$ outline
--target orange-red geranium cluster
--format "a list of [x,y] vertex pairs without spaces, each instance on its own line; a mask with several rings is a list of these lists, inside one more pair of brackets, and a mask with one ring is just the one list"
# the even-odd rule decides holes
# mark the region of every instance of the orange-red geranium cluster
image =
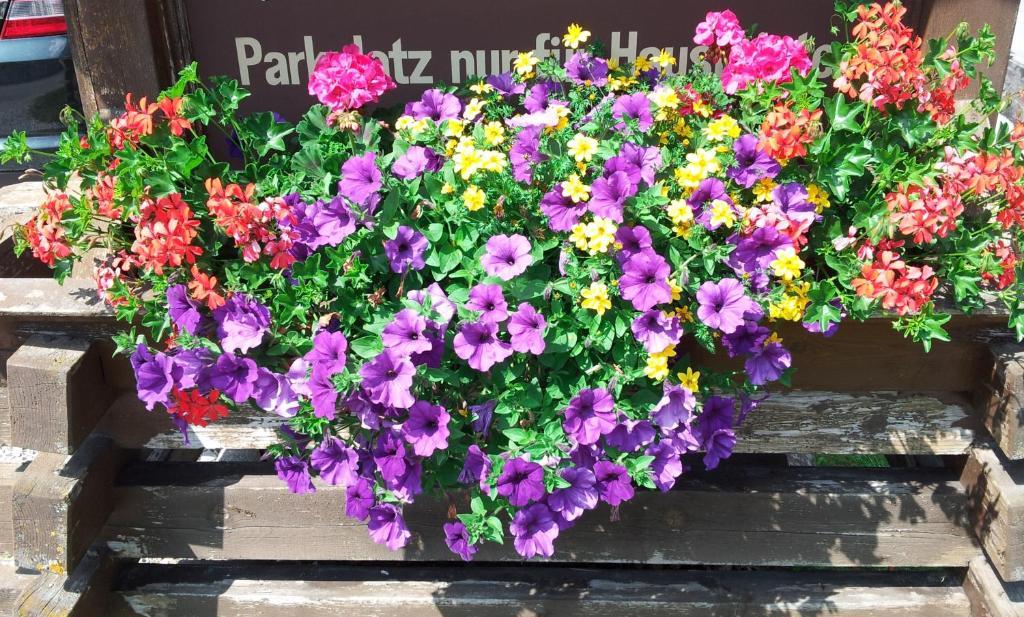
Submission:
[[252,200],[256,186],[250,183],[244,188],[236,184],[223,185],[219,178],[206,179],[205,187],[209,195],[207,207],[216,225],[234,239],[246,262],[255,262],[263,254],[271,257],[270,266],[283,270],[296,260],[289,252],[292,246],[291,231],[281,229],[271,230],[271,224],[287,220],[292,216],[289,206],[280,197],[256,203]]
[[191,209],[182,199],[181,194],[174,193],[156,200],[147,199],[142,202],[135,232],[135,240],[131,249],[140,267],[149,269],[161,275],[165,266],[180,267],[184,263],[194,264],[196,257],[203,254],[202,248],[192,243],[198,233],[199,220],[194,217]]
[[858,295],[872,299],[880,299],[883,309],[894,311],[900,315],[917,314],[930,300],[939,283],[930,265],[912,266],[906,264],[896,249],[902,246],[904,242],[887,240],[874,247],[865,246],[860,253],[873,261],[862,266],[861,277],[853,280],[853,284]]
[[911,237],[914,243],[921,244],[931,243],[937,237],[944,238],[957,228],[957,218],[963,213],[964,207],[959,193],[952,191],[948,185],[944,183],[940,185],[930,184],[923,186],[911,185],[890,193],[885,198],[890,214],[890,219],[903,235]]
[[179,416],[188,424],[204,427],[212,422],[229,415],[228,407],[219,402],[220,392],[216,389],[211,389],[208,394],[204,395],[197,389],[182,390],[176,386],[172,392],[172,404],[166,408],[168,413]]
[[819,132],[822,110],[818,109],[813,112],[804,109],[796,114],[789,106],[779,105],[767,114],[761,128],[758,148],[784,165],[790,159],[807,156],[807,145],[813,142]]
[[66,240],[65,230],[61,223],[64,212],[72,208],[68,195],[63,192],[49,195],[37,215],[27,222],[23,228],[25,239],[29,245],[34,256],[52,268],[56,261],[71,256],[72,250]]
[[154,116],[159,110],[166,120],[170,131],[174,136],[180,136],[191,127],[191,122],[182,116],[183,98],[161,98],[155,103],[151,103],[144,97],[135,104],[130,93],[126,95],[124,113],[111,120],[107,133],[112,152],[122,149],[125,145],[136,146],[142,137],[152,134],[154,129]]

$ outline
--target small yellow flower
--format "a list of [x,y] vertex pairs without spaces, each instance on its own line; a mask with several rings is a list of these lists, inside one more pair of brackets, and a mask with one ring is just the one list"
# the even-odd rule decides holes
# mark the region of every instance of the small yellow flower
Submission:
[[587,232],[587,226],[582,223],[578,223],[572,227],[569,239],[576,247],[579,251],[587,251],[589,239]]
[[678,107],[680,102],[677,92],[672,88],[665,86],[659,86],[647,94],[648,98],[659,110],[674,109]]
[[433,123],[431,119],[427,118],[423,118],[416,121],[409,127],[410,132],[417,136],[422,133],[426,131],[431,127]]
[[727,202],[720,199],[712,200],[711,207],[711,213],[710,222],[712,227],[723,226],[730,229],[736,222],[736,214],[733,207]]
[[615,234],[617,227],[614,222],[609,219],[601,217],[595,217],[593,221],[587,224],[586,231],[588,238],[587,250],[592,254],[602,253],[607,251],[615,242]]
[[504,153],[494,150],[480,151],[481,161],[481,166],[487,171],[499,173],[504,170],[507,165],[508,160]]
[[456,146],[454,155],[452,158],[455,170],[465,180],[467,180],[483,167],[484,161],[480,151],[472,147],[462,149],[461,144]]
[[557,125],[551,127],[550,131],[559,131],[565,128],[568,124],[568,118],[570,114],[569,108],[561,104],[553,103],[548,106],[549,110],[555,113],[559,120]]
[[668,216],[675,225],[685,225],[693,222],[694,219],[692,207],[684,200],[679,199],[671,201],[667,207]]
[[395,128],[400,131],[405,130],[409,130],[411,126],[415,123],[415,119],[413,117],[406,115],[401,115],[395,122]]
[[705,136],[711,141],[721,141],[725,139],[737,139],[740,135],[741,129],[737,121],[728,115],[724,115],[719,118],[710,122],[704,130]]
[[474,185],[471,185],[463,192],[462,197],[463,201],[466,207],[469,211],[476,211],[481,209],[484,207],[486,200],[486,195],[480,188]]
[[776,259],[771,262],[771,266],[775,275],[785,281],[791,281],[800,276],[802,270],[806,264],[802,261],[793,248],[785,248],[776,252]]
[[713,112],[713,108],[702,100],[698,99],[699,100],[694,101],[693,106],[694,112],[702,117],[706,118],[711,116]]
[[444,133],[446,137],[457,137],[461,136],[465,128],[465,124],[462,120],[454,119],[445,120]]
[[494,90],[493,86],[484,82],[481,82],[470,86],[470,90],[479,95],[484,95]]
[[462,116],[467,120],[471,121],[478,117],[482,113],[485,103],[485,102],[477,98],[472,98],[465,108]]
[[680,116],[676,121],[673,127],[673,131],[681,138],[689,138],[693,136],[693,131],[686,121],[685,117]]
[[640,73],[645,72],[651,69],[651,64],[648,59],[644,57],[638,56],[634,62],[634,69],[636,73]]
[[684,190],[691,190],[696,189],[705,178],[705,174],[702,173],[698,166],[692,165],[688,165],[684,167],[677,167],[674,173],[677,184]]
[[770,336],[765,340],[765,344],[776,343],[783,344],[783,339],[779,336],[777,332],[772,332]]
[[656,63],[663,69],[665,69],[676,64],[677,62],[676,58],[666,49],[660,49],[658,56],[651,56],[652,63]]
[[493,121],[486,124],[484,128],[484,138],[487,143],[492,146],[496,146],[499,145],[505,141],[505,131],[504,126],[499,122]]
[[590,162],[597,150],[598,146],[598,141],[581,133],[577,133],[567,144],[569,154],[572,155],[577,162]]
[[580,294],[583,299],[581,306],[586,309],[593,310],[601,317],[607,310],[611,308],[611,302],[608,293],[608,287],[604,283],[598,282],[593,282],[588,288],[581,290]]
[[701,375],[700,371],[695,371],[689,366],[686,371],[678,373],[676,377],[680,380],[680,385],[688,389],[692,392],[697,392],[699,389],[699,379]]
[[534,71],[534,67],[539,63],[539,60],[531,50],[527,52],[519,52],[514,62],[513,67],[517,74],[525,78],[532,76]]
[[660,355],[652,355],[648,357],[644,372],[645,376],[654,381],[662,381],[669,375],[668,358]]
[[686,155],[686,159],[694,169],[704,177],[717,173],[721,170],[721,164],[717,158],[717,153],[711,149],[699,149]]
[[678,236],[685,239],[689,238],[691,233],[693,229],[693,223],[684,223],[682,224],[677,224],[673,225],[673,232]]
[[692,312],[688,306],[680,306],[675,309],[675,313],[679,318],[681,322],[685,323],[689,323],[693,322],[693,316]]
[[808,200],[816,206],[816,212],[820,214],[825,209],[829,208],[831,204],[827,192],[816,184],[810,184],[807,186],[808,196]]
[[752,189],[755,197],[756,201],[766,203],[772,201],[772,193],[777,186],[775,182],[769,178],[762,178],[756,182]]
[[562,183],[562,195],[569,198],[575,203],[583,202],[588,200],[590,196],[590,187],[582,182],[578,174],[572,174],[567,181]]
[[448,195],[453,193],[454,191],[454,187],[450,184],[445,182],[441,188],[441,193],[445,195]]
[[569,25],[567,32],[563,37],[563,44],[569,48],[576,49],[581,43],[585,43],[591,35],[591,32],[583,29],[580,25],[573,23]]

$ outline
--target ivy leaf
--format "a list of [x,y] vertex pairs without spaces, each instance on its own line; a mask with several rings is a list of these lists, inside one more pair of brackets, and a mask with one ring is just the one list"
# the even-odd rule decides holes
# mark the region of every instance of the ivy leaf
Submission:
[[849,104],[845,95],[839,92],[835,96],[827,100],[825,108],[832,129],[838,131],[860,132],[862,129],[862,125],[857,119],[863,108]]

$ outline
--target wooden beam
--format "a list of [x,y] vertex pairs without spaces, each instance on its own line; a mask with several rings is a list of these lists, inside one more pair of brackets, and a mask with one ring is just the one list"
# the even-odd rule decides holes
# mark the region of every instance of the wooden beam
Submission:
[[8,390],[12,417],[12,445],[40,451],[61,454],[71,454],[88,436],[107,409],[115,394],[105,383],[100,353],[88,341],[75,338],[37,335],[28,339],[7,361]]
[[12,496],[15,542],[14,552],[16,561],[20,567],[41,572],[51,572],[58,575],[66,575],[75,569],[105,523],[111,508],[111,490],[121,462],[120,456],[107,437],[93,436],[71,457],[43,452],[22,472],[17,475]]
[[964,591],[970,600],[972,617],[1024,617],[1024,583],[1003,584],[985,557],[979,557],[971,561],[964,582]]
[[[665,494],[643,491],[620,509],[620,521],[613,522],[606,507],[590,513],[558,540],[554,561],[574,562],[786,566],[824,566],[963,567],[982,551],[966,526],[966,497],[956,479],[943,469],[876,469],[770,468],[745,465],[682,477],[675,490]],[[404,550],[393,552],[369,540],[364,524],[344,517],[344,490],[326,485],[312,495],[292,495],[266,464],[200,463],[191,464],[141,463],[126,468],[115,490],[115,506],[102,537],[119,557],[226,559],[295,559],[376,561],[405,560],[456,560],[445,545],[442,530],[450,504],[423,498],[404,513],[414,537]],[[485,545],[478,556],[479,561],[519,561],[509,542],[504,546]],[[461,512],[469,511],[464,495],[455,494],[451,505]]]
[[107,607],[113,579],[118,567],[105,549],[99,547],[90,550],[72,574],[60,574],[49,572],[39,575],[24,589],[15,602],[14,616],[22,617],[109,617]]
[[976,392],[977,405],[981,412],[984,425],[1005,455],[1011,459],[1024,459],[1024,345],[1013,343],[996,343],[989,346],[990,367],[985,378]]
[[984,547],[993,566],[1004,581],[1024,581],[1024,462],[1009,462],[995,447],[980,447],[973,450],[963,470],[961,480],[966,491],[973,530]]

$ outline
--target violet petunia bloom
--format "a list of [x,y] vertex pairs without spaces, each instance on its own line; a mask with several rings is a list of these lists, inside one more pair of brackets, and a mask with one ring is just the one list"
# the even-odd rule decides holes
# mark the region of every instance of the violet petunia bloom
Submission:
[[464,462],[463,467],[458,478],[459,483],[470,485],[476,483],[485,494],[490,494],[490,488],[488,482],[492,464],[489,457],[482,451],[478,445],[472,444],[468,449]]
[[304,355],[304,359],[314,367],[322,367],[326,374],[332,375],[344,370],[346,363],[347,340],[343,333],[321,330],[313,337],[313,348]]
[[207,348],[199,347],[191,349],[178,349],[172,356],[175,367],[181,369],[181,374],[174,373],[177,386],[182,389],[190,389],[196,387],[200,372],[213,361],[213,355]]
[[370,201],[372,196],[376,195],[382,186],[382,175],[376,164],[376,152],[366,152],[365,154],[351,157],[342,165],[341,170],[342,177],[338,185],[340,194],[360,206],[366,206]]
[[224,353],[218,357],[215,363],[201,371],[198,380],[200,388],[204,390],[216,389],[223,393],[235,402],[240,404],[246,402],[252,394],[259,374],[258,367],[254,361],[248,358],[229,353]]
[[624,467],[608,461],[600,461],[595,464],[593,469],[596,480],[595,484],[601,500],[612,506],[616,506],[633,498],[635,491],[627,471]]
[[293,456],[278,458],[275,462],[275,469],[279,478],[287,483],[288,488],[292,493],[299,494],[313,493],[316,490],[312,482],[307,463],[300,458]]
[[584,445],[589,445],[597,443],[601,436],[609,433],[616,427],[616,421],[614,411],[615,402],[611,394],[606,389],[583,389],[570,402],[564,411],[565,419],[563,423],[563,428],[568,436],[573,442]]
[[321,479],[332,485],[347,487],[355,483],[358,479],[358,455],[356,450],[345,444],[341,439],[332,436],[327,438],[311,453],[310,461],[313,468],[317,470]]
[[375,403],[400,409],[407,409],[413,405],[415,399],[410,391],[416,371],[415,367],[408,358],[389,350],[385,350],[373,359],[362,366],[359,373],[362,378],[362,384],[368,394],[371,401]]
[[791,365],[792,359],[789,351],[778,342],[773,342],[765,345],[760,349],[755,351],[745,362],[744,367],[751,384],[759,386],[778,380]]
[[618,97],[612,108],[612,114],[614,118],[621,121],[614,127],[620,131],[626,130],[627,125],[623,120],[627,118],[637,120],[639,131],[646,132],[653,126],[653,118],[651,112],[651,101],[644,92],[638,92],[633,94],[625,94]]
[[668,278],[670,274],[670,267],[665,259],[653,251],[645,251],[632,256],[622,264],[623,275],[619,280],[619,288],[623,299],[630,301],[636,310],[645,311],[659,304],[670,302],[672,298],[671,289],[668,283]]
[[392,166],[392,174],[402,180],[412,180],[427,172],[438,172],[444,163],[442,157],[432,149],[427,147],[412,145],[401,156],[396,159]]
[[506,498],[511,505],[518,507],[525,506],[533,501],[540,501],[545,494],[543,469],[539,464],[517,457],[507,461],[497,481],[497,491],[499,495]]
[[696,295],[699,305],[697,316],[707,326],[727,334],[734,332],[744,321],[744,314],[754,303],[746,294],[742,284],[738,279],[723,279],[717,282],[709,281],[702,284]]
[[510,280],[523,273],[533,261],[530,242],[527,238],[519,234],[509,235],[501,234],[490,237],[486,244],[486,252],[481,257],[481,263],[486,273],[491,276],[495,276],[505,281]]
[[739,275],[748,274],[756,287],[761,288],[766,287],[769,280],[766,273],[779,250],[792,247],[792,240],[773,226],[765,226],[755,229],[752,233],[744,235],[734,234],[727,240],[736,247],[729,256],[728,263]]
[[649,444],[644,452],[645,455],[655,457],[650,466],[651,474],[656,487],[663,492],[669,491],[675,485],[676,479],[685,471],[681,460],[680,453],[667,442],[663,442]]
[[622,246],[616,256],[620,264],[624,262],[634,255],[645,251],[653,246],[652,238],[649,231],[645,227],[637,225],[632,227],[628,226],[620,226],[615,233],[616,242]]
[[521,556],[527,559],[531,559],[536,556],[551,557],[554,551],[554,540],[558,537],[559,530],[551,511],[546,505],[537,503],[532,505],[517,512],[509,526],[510,531],[514,537],[514,547]]
[[509,151],[509,159],[512,166],[513,176],[516,181],[528,184],[532,182],[532,166],[547,159],[547,155],[540,152],[540,135],[543,127],[526,127],[519,131]]
[[315,230],[315,238],[311,244],[312,249],[322,246],[336,246],[342,243],[345,239],[356,231],[357,218],[343,198],[339,195],[326,202],[320,199],[310,207],[312,225]]
[[516,96],[524,94],[526,85],[516,81],[511,72],[507,71],[499,74],[489,75],[486,79],[486,83],[492,87],[507,101],[511,101]]
[[742,186],[749,189],[759,180],[765,178],[774,178],[781,172],[781,165],[769,155],[758,149],[758,137],[749,133],[738,138],[733,145],[736,161],[736,165],[727,170],[726,175]]
[[420,270],[425,267],[424,256],[429,244],[426,237],[421,233],[412,228],[403,225],[398,227],[395,238],[388,240],[384,242],[385,253],[389,261],[391,270],[396,273],[404,273],[410,270]]
[[478,284],[471,289],[466,307],[471,310],[480,312],[481,321],[501,322],[508,318],[508,306],[503,294],[501,286],[496,284]]
[[258,375],[252,396],[253,401],[261,408],[284,417],[293,417],[297,413],[299,406],[298,398],[292,388],[290,382],[286,376],[275,373],[267,369],[260,367],[258,371]]
[[419,304],[430,311],[431,320],[435,315],[440,318],[439,322],[441,326],[446,326],[453,318],[457,311],[457,307],[448,297],[440,286],[436,283],[432,283],[427,288],[419,290],[411,290],[406,294],[409,299]]
[[409,356],[431,350],[433,345],[427,334],[428,322],[413,309],[403,309],[396,314],[393,319],[382,331],[381,336],[385,348],[401,355]]
[[655,183],[656,174],[662,165],[662,157],[659,147],[645,147],[626,142],[621,147],[618,155],[607,160],[604,167],[605,173],[610,174],[620,170],[626,172],[632,183],[638,185],[641,181],[650,186]]
[[230,352],[237,351],[244,354],[250,349],[259,345],[269,329],[271,322],[269,310],[264,306],[244,293],[237,293],[230,296],[223,305],[213,311],[213,317],[217,324],[217,331],[223,350]]
[[650,354],[660,353],[669,347],[674,346],[679,342],[682,332],[678,317],[673,315],[669,316],[657,309],[651,309],[639,316],[633,321],[631,329],[637,341],[643,344],[645,351]]
[[199,310],[199,305],[189,297],[185,285],[179,284],[168,287],[166,294],[168,313],[173,324],[181,331],[196,336],[203,318]]
[[706,451],[703,462],[708,471],[714,469],[719,465],[720,461],[730,456],[736,443],[735,432],[731,429],[723,428],[715,431],[706,438],[703,446]]
[[315,416],[332,420],[336,417],[338,392],[332,380],[333,372],[324,365],[318,365],[313,368],[308,381],[308,385],[310,392],[310,399]]
[[546,109],[551,102],[550,97],[557,92],[562,86],[557,82],[548,80],[537,83],[531,87],[524,98],[523,104],[527,111],[534,113],[541,112]]
[[471,561],[473,556],[478,549],[470,540],[469,532],[463,523],[459,521],[443,524],[446,544],[451,551],[465,561]]
[[346,515],[357,520],[363,521],[368,517],[369,512],[375,501],[374,496],[373,485],[371,481],[363,477],[359,477],[355,483],[347,487],[345,491],[346,496],[345,511]]
[[628,174],[623,171],[616,171],[594,181],[592,185],[592,193],[591,198],[587,203],[587,208],[595,215],[610,219],[617,223],[623,223],[623,213],[625,201],[636,194],[638,188],[630,179]]
[[444,450],[448,448],[448,438],[450,434],[448,427],[450,416],[442,406],[431,404],[425,401],[416,401],[409,410],[409,416],[402,426],[403,437],[413,446],[414,453],[420,456],[428,457],[438,450]]
[[169,401],[172,390],[180,380],[183,372],[181,367],[177,366],[173,358],[161,352],[154,354],[148,350],[145,345],[140,343],[131,356],[131,363],[135,372],[138,397],[145,403],[148,410],[152,410],[157,403],[166,405]]
[[753,321],[747,320],[742,325],[738,326],[734,332],[723,335],[722,342],[730,358],[742,355],[749,355],[760,349],[765,341],[771,333],[769,329]]
[[396,550],[405,546],[412,535],[407,528],[401,512],[394,504],[383,503],[372,507],[369,511],[369,520],[367,525],[370,537],[375,542],[383,545],[392,550]]
[[486,372],[494,365],[502,362],[514,353],[511,346],[498,338],[498,326],[494,321],[482,320],[475,323],[468,323],[463,325],[453,339],[453,345],[456,355],[467,362],[471,368],[481,372]]
[[394,431],[386,431],[380,435],[375,444],[372,453],[374,464],[385,481],[393,481],[405,475],[410,463],[404,439]]
[[422,465],[420,460],[411,458],[408,462],[404,473],[396,477],[390,478],[385,478],[384,487],[393,493],[395,497],[404,502],[410,503],[414,500],[415,496],[422,493]]
[[665,382],[663,389],[663,396],[653,409],[651,417],[654,424],[666,429],[673,429],[680,425],[690,425],[696,405],[696,400],[693,394],[689,389],[682,386]]
[[443,92],[438,89],[429,89],[422,94],[419,101],[408,103],[405,108],[405,114],[411,116],[417,120],[428,118],[437,123],[451,119],[457,119],[462,111],[462,105],[457,96]]
[[446,328],[432,321],[427,320],[423,336],[425,340],[430,346],[425,350],[411,355],[410,359],[415,366],[425,365],[431,368],[439,368],[444,358],[445,346],[445,340],[444,336]]
[[516,312],[511,315],[507,327],[510,338],[510,345],[513,350],[520,353],[530,353],[541,356],[546,346],[543,336],[547,323],[543,315],[537,312],[530,304],[521,303]]
[[619,421],[615,428],[605,436],[605,443],[623,452],[633,452],[642,446],[645,446],[653,441],[655,437],[655,430],[650,422],[646,420],[636,420],[627,419]]
[[724,184],[718,178],[706,178],[699,183],[697,187],[691,194],[687,202],[695,211],[702,212],[705,206],[716,200],[722,200],[732,204],[732,201],[727,192]]
[[568,521],[576,520],[586,511],[594,509],[598,503],[599,497],[596,487],[596,478],[590,469],[575,467],[571,467],[562,470],[559,474],[563,480],[569,483],[569,487],[559,488],[551,493],[547,500],[548,506]]
[[471,426],[474,431],[482,436],[486,439],[489,435],[489,432],[497,402],[493,400],[489,400],[479,404],[469,406],[469,410],[472,415],[472,421]]
[[587,210],[586,202],[575,203],[563,194],[563,188],[561,183],[542,196],[539,204],[541,212],[548,217],[548,226],[553,231],[570,231],[576,225]]
[[602,87],[606,84],[609,71],[607,61],[602,58],[595,57],[584,51],[576,51],[565,64],[566,76],[576,83],[583,85],[592,85],[598,87]]

